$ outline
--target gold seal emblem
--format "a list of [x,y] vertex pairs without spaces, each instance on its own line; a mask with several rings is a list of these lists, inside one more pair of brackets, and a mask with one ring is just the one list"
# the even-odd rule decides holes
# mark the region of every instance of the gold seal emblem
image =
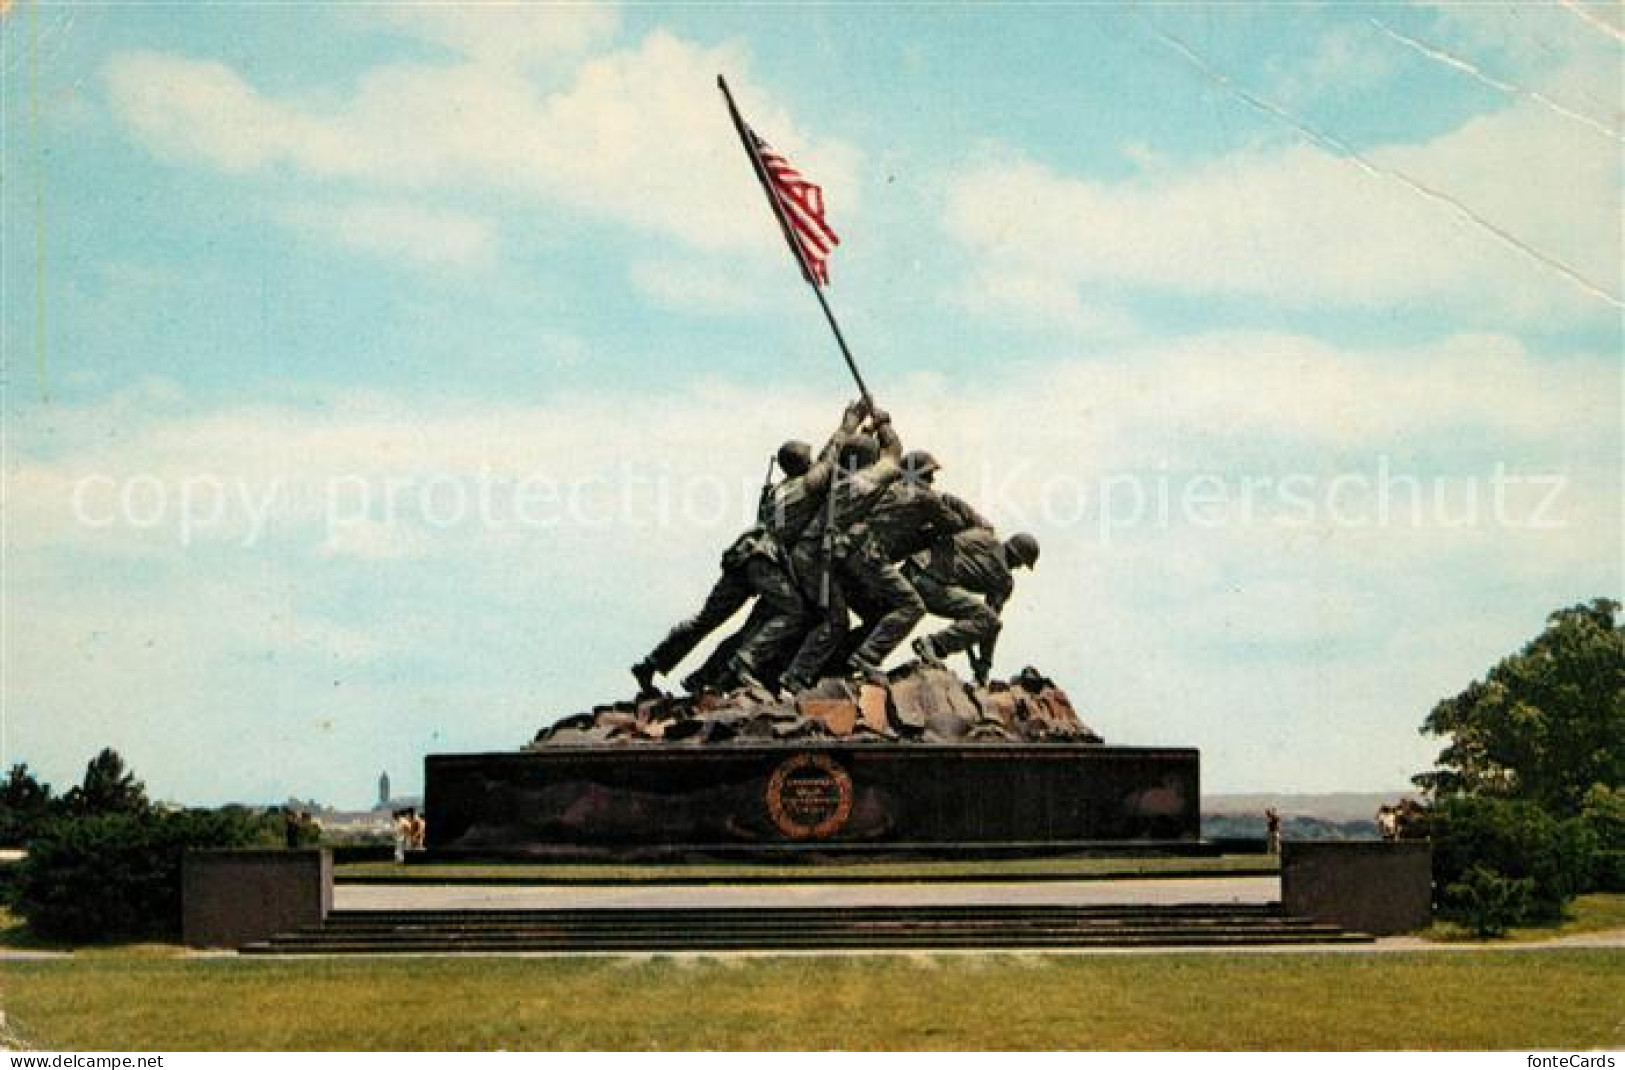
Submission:
[[820,754],[799,754],[781,763],[770,778],[766,791],[766,805],[776,827],[785,835],[793,839],[822,839],[833,835],[843,827],[850,816],[853,802],[853,785],[850,775],[833,758]]

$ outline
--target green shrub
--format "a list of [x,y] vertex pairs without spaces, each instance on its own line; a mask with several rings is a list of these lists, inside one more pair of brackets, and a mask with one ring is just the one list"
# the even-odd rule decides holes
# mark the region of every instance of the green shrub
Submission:
[[1446,893],[1456,905],[1454,909],[1456,917],[1481,937],[1499,936],[1530,914],[1534,895],[1534,881],[1529,878],[1506,878],[1480,865],[1473,865],[1460,881],[1449,886]]
[[44,936],[75,941],[178,937],[181,926],[181,866],[187,849],[245,846],[254,840],[255,826],[238,815],[192,811],[100,814],[54,821],[36,837],[18,871],[14,903],[35,931]]
[[1585,794],[1581,816],[1596,838],[1597,848],[1592,867],[1590,890],[1601,892],[1625,892],[1625,790],[1614,789],[1602,784],[1596,784]]
[[[1590,885],[1597,836],[1582,819],[1558,820],[1533,803],[1464,795],[1442,801],[1433,808],[1429,822],[1433,842],[1436,907],[1442,915],[1471,921],[1468,914],[1491,912],[1507,924],[1560,919],[1565,903]],[[1526,890],[1518,892],[1489,883],[1491,877],[1516,884]]]

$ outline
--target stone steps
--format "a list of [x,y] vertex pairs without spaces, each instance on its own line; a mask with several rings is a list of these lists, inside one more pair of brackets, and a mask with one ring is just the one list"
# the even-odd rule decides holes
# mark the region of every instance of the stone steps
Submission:
[[653,909],[334,911],[325,922],[242,948],[246,954],[438,953],[1034,948],[1185,947],[1228,947],[1367,942],[1371,937],[1284,914],[1277,903],[1161,906],[981,906],[820,908],[816,907]]

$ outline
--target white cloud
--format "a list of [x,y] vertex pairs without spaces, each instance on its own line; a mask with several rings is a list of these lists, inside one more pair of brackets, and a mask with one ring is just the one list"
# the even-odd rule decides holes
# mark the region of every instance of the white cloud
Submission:
[[1378,47],[1372,28],[1365,25],[1339,25],[1325,34],[1303,54],[1284,59],[1281,63],[1285,70],[1278,80],[1274,92],[1285,103],[1298,103],[1332,93],[1347,96],[1380,84],[1387,80],[1398,67],[1397,57],[1391,50]]
[[[1152,342],[1123,342],[1095,358],[1041,364],[1003,373],[994,385],[952,386],[928,377],[907,388],[915,418],[961,439],[998,428],[1036,402],[1058,414],[1080,408],[1097,413],[1092,423],[1119,441],[1148,426],[1168,435],[1252,436],[1340,449],[1475,430],[1479,442],[1571,441],[1578,445],[1617,430],[1619,369],[1610,355],[1578,353],[1565,358],[1535,357],[1509,335],[1460,335],[1429,345],[1389,348],[1342,347],[1297,335],[1260,332],[1223,332]],[[665,450],[693,446],[698,460],[716,443],[711,430],[692,421],[692,408],[723,409],[740,401],[737,387],[702,383],[680,397],[651,397],[634,390],[566,395],[542,407],[458,405],[441,409],[433,433],[425,429],[418,413],[385,395],[358,394],[324,399],[323,414],[276,404],[190,415],[176,386],[155,381],[82,410],[53,408],[50,426],[53,454],[67,450],[103,471],[130,467],[128,435],[111,444],[102,439],[110,423],[147,428],[142,464],[183,470],[201,457],[217,458],[231,470],[270,474],[289,456],[348,470],[401,471],[572,455],[579,435],[617,414]],[[771,427],[788,419],[817,417],[818,403],[800,394],[784,394],[773,410],[743,405],[723,440],[742,430],[771,435]],[[1051,434],[1044,421],[1017,421],[1040,438]],[[271,452],[254,435],[275,437],[281,448]]]
[[434,544],[408,522],[391,522],[368,516],[328,527],[324,539],[315,551],[318,556],[329,558],[351,558],[364,561],[401,561],[425,557],[434,551]]
[[149,148],[174,158],[201,159],[226,172],[244,173],[281,161],[331,174],[352,173],[361,167],[354,144],[348,142],[342,130],[263,98],[232,69],[217,61],[182,59],[151,52],[129,52],[116,56],[107,67],[108,88],[115,110]]
[[657,31],[636,46],[586,60],[567,89],[544,94],[518,71],[479,62],[440,66],[404,65],[375,68],[362,78],[354,95],[335,108],[319,108],[299,99],[268,97],[221,63],[150,52],[121,53],[107,67],[108,89],[116,112],[134,135],[154,152],[240,174],[282,166],[314,179],[363,183],[374,190],[425,192],[486,187],[660,233],[701,250],[775,254],[779,236],[765,208],[748,212],[761,199],[715,86],[717,72],[729,71],[752,120],[827,189],[847,217],[855,205],[857,154],[841,142],[809,140],[787,114],[751,82],[743,49],[732,44],[706,49]]
[[[664,528],[692,554],[746,521],[760,460],[786,432],[812,438],[829,419],[828,404],[802,394],[776,393],[771,404],[737,387],[703,386],[675,396],[652,397],[633,390],[563,397],[541,405],[408,407],[384,397],[339,397],[318,411],[283,404],[143,417],[128,404],[52,412],[48,452],[30,452],[26,423],[6,474],[11,548],[132,558],[171,551],[180,543],[249,549],[270,544],[303,555],[386,561],[488,549],[502,555],[541,539],[557,577],[606,553],[645,556],[651,530]],[[1229,482],[1301,472],[1322,483],[1346,468],[1370,480],[1379,461],[1406,474],[1488,477],[1497,462],[1523,473],[1566,473],[1573,482],[1547,556],[1582,560],[1618,514],[1593,500],[1600,486],[1608,503],[1620,417],[1620,370],[1606,357],[1534,358],[1505,336],[1465,336],[1421,348],[1351,351],[1284,334],[1224,334],[1114,351],[1113,357],[1014,369],[976,388],[925,378],[899,387],[898,416],[909,441],[936,450],[957,484],[1004,525],[1045,525],[1097,541],[1102,480],[1214,473]],[[1226,514],[1250,543],[1310,546],[1334,524],[1268,509],[1237,522],[1234,502]],[[1422,530],[1390,536],[1389,552],[1487,537],[1426,523]],[[1352,495],[1349,508],[1370,512],[1369,488]],[[515,506],[521,487],[532,484],[530,506]],[[1355,545],[1366,535],[1344,531],[1339,545]],[[1524,489],[1518,509],[1527,513],[1535,490]]]
[[978,316],[1011,319],[1028,326],[1047,324],[1065,333],[1082,337],[1121,336],[1130,333],[1133,325],[1126,315],[1103,304],[1092,307],[1085,304],[1076,286],[1054,276],[1024,271],[1018,267],[979,272],[949,295],[953,303]]
[[1618,4],[1609,13],[1596,6],[1581,12],[1582,3],[1538,4],[1464,4],[1445,1],[1419,5],[1431,11],[1435,27],[1427,33],[1477,62],[1493,63],[1506,78],[1558,95],[1567,103],[1592,106],[1612,115],[1616,128],[1625,116],[1625,104],[1619,93],[1621,38],[1608,29],[1618,21]]
[[729,314],[754,311],[763,307],[760,292],[748,285],[745,277],[735,268],[710,259],[692,258],[682,261],[640,259],[632,265],[630,275],[635,286],[658,305],[672,310],[705,314]]
[[[1031,162],[985,162],[960,175],[951,187],[946,226],[994,271],[1045,278],[1070,288],[1122,284],[1145,289],[1263,300],[1294,306],[1385,307],[1436,303],[1519,318],[1613,315],[1609,305],[1442,202],[1313,145],[1238,152],[1181,174],[1109,183],[1070,177]],[[1366,154],[1377,167],[1396,171],[1441,192],[1518,241],[1618,297],[1621,259],[1619,146],[1532,105],[1522,103],[1423,144],[1386,147]]]
[[510,66],[544,63],[578,55],[613,38],[621,17],[617,5],[605,2],[572,4],[521,2],[483,3],[478,6],[418,3],[385,5],[368,11],[383,25],[485,63]]
[[306,204],[287,205],[276,212],[277,218],[308,238],[334,241],[350,250],[394,261],[403,261],[425,267],[469,268],[487,263],[494,257],[496,241],[493,225],[488,220],[461,212],[423,208],[408,203],[356,201],[338,205]]
[[[1118,366],[1091,365],[1080,387],[1115,404],[1130,404],[1129,394],[1165,425],[1216,435],[1254,434],[1269,440],[1309,442],[1332,448],[1373,447],[1430,435],[1447,437],[1480,428],[1480,442],[1514,442],[1611,433],[1618,417],[1617,372],[1606,358],[1536,359],[1516,340],[1500,335],[1461,335],[1431,345],[1390,349],[1353,349],[1285,334],[1231,333],[1158,343]],[[1129,419],[1124,428],[1144,425]]]

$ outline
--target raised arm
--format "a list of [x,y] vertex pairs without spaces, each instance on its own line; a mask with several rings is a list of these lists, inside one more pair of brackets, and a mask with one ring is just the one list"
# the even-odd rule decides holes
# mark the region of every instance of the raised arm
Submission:
[[804,485],[810,493],[818,493],[826,490],[830,483],[840,452],[860,433],[865,411],[862,400],[849,404],[844,411],[840,424],[831,436],[816,460],[803,477]]
[[977,528],[993,530],[993,525],[968,503],[952,494],[943,493],[938,496],[950,526],[948,533],[955,533],[962,530]]
[[871,414],[871,423],[880,445],[880,456],[899,463],[904,453],[901,441],[892,424],[888,413],[883,410],[878,410]]
[[855,435],[862,424],[864,415],[864,405],[861,400],[851,403],[846,407],[839,425],[833,433],[818,457],[819,462],[833,462],[847,442]]

